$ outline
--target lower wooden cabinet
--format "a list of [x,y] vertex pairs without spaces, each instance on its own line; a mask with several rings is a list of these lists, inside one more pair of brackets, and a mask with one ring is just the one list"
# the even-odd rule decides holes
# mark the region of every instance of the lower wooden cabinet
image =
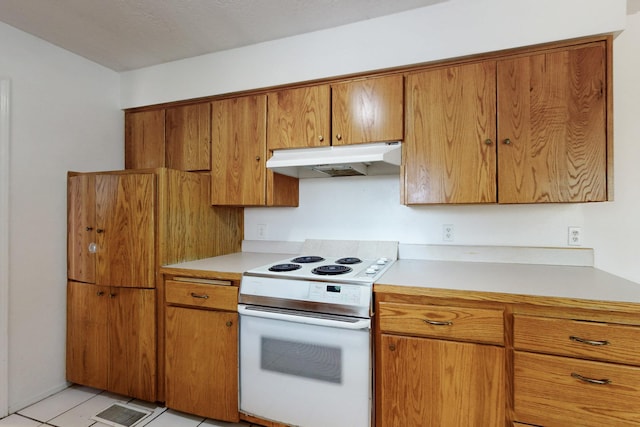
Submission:
[[81,384],[148,401],[154,401],[156,397],[156,340],[155,289],[126,288],[102,286],[69,281],[67,291],[67,352],[66,373],[68,381]]
[[[166,406],[173,409],[214,419],[235,422],[239,421],[238,402],[238,315],[236,311],[237,303],[237,287],[229,286],[198,284],[174,281],[166,281],[166,301],[168,305],[165,312],[165,386]],[[176,306],[170,304],[181,304]]]
[[377,416],[377,426],[382,427],[476,426],[480,427],[505,426],[504,348],[488,345],[382,334],[380,345],[380,374],[377,379],[380,383],[378,396],[380,410]]

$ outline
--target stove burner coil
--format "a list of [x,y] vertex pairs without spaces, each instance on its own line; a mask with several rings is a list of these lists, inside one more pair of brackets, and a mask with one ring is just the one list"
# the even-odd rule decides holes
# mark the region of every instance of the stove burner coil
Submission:
[[336,275],[345,274],[351,272],[353,268],[343,265],[323,265],[313,269],[312,272],[313,274],[322,275]]
[[313,263],[323,261],[325,259],[319,256],[300,256],[302,257],[297,257],[291,260],[291,262],[296,263]]
[[338,264],[347,264],[351,265],[352,264],[357,264],[362,262],[362,260],[358,258],[354,257],[344,257],[346,258],[341,258],[335,261],[337,265]]
[[269,271],[276,272],[284,272],[293,271],[301,268],[302,267],[298,264],[290,263],[286,263],[282,264],[278,264],[274,265],[269,268]]

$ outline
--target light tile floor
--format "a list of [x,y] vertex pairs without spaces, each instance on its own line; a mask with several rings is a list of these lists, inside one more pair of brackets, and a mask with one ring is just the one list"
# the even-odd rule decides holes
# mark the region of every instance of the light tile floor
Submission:
[[0,427],[43,427],[47,426],[62,427],[109,427],[108,425],[91,420],[91,417],[115,402],[124,402],[130,405],[140,407],[153,412],[136,426],[159,427],[253,427],[249,424],[243,423],[229,423],[207,419],[175,411],[147,402],[137,400],[83,386],[73,385],[68,388],[0,420]]

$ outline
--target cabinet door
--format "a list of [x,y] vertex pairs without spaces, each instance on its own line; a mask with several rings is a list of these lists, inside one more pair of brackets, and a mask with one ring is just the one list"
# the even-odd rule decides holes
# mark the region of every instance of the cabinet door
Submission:
[[498,148],[499,203],[567,202],[604,201],[607,197],[607,119],[606,48],[603,42],[584,46],[498,61],[497,69],[498,93],[498,133],[500,140]]
[[155,307],[156,301],[154,289],[143,289],[117,288],[111,287],[109,291],[109,326],[102,332],[108,336],[109,350],[108,391],[134,397],[148,401],[154,401],[156,397],[156,326]]
[[166,404],[170,408],[211,418],[237,422],[239,418],[238,407],[238,350],[237,313],[203,310],[169,306],[166,310]]
[[125,113],[125,169],[139,169],[165,167],[165,109]]
[[167,109],[165,119],[166,137],[165,141],[166,159],[166,167],[186,171],[193,171],[210,170],[211,152],[211,103],[203,103],[192,105],[180,106]]
[[413,427],[470,426],[485,427],[505,425],[505,357],[503,348],[494,346],[382,334],[380,345],[380,369],[377,379],[379,383],[377,425],[381,427]]
[[108,327],[108,302],[109,288],[107,287],[69,281],[67,287],[67,330],[66,353],[66,377],[68,381],[101,389],[108,389],[109,346],[107,333]]
[[90,283],[95,283],[95,253],[90,249],[90,245],[96,241],[95,202],[95,179],[93,175],[76,175],[68,178],[68,196],[67,200],[68,206],[68,237],[67,244],[68,254],[67,259],[68,279]]
[[406,204],[445,203],[487,203],[496,202],[496,170],[495,61],[488,61],[436,69],[408,75],[406,83],[407,111],[407,125],[404,152],[404,200]]
[[397,141],[403,140],[404,133],[403,112],[404,105],[403,94],[403,75],[393,75],[389,76],[352,81],[332,85],[332,145],[354,144],[372,142]]
[[104,285],[154,288],[155,274],[154,268],[155,256],[155,244],[154,240],[155,222],[155,176],[151,174],[105,174],[96,176],[96,238],[97,242],[96,275],[96,283]]
[[324,146],[329,146],[331,141],[330,134],[330,101],[331,93],[329,84],[278,91],[268,95],[268,124],[267,145],[269,150],[288,148],[298,148]]
[[220,100],[212,103],[212,179],[211,188],[213,205],[264,205],[266,201],[266,168],[265,164],[266,148],[266,95],[259,95]]

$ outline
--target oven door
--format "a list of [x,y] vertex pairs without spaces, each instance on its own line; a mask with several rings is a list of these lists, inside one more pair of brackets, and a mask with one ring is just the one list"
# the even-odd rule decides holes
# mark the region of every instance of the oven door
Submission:
[[292,311],[240,305],[238,309],[240,316],[240,411],[261,418],[291,425],[309,427],[370,427],[371,419],[372,374],[371,359],[371,339],[370,319],[361,319],[338,316],[318,316],[299,315]]

